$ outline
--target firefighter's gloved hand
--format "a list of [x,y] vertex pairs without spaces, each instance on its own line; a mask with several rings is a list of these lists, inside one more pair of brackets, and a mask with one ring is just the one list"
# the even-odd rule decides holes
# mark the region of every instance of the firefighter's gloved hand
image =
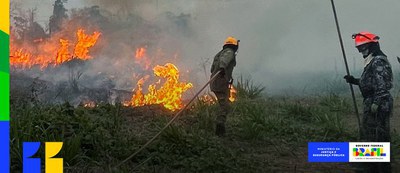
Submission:
[[355,76],[349,75],[345,75],[344,78],[346,81],[346,82],[351,84],[358,85],[359,83],[359,79],[355,78],[353,77]]
[[372,104],[371,107],[371,112],[373,113],[377,113],[378,111],[378,107],[380,107],[376,104]]

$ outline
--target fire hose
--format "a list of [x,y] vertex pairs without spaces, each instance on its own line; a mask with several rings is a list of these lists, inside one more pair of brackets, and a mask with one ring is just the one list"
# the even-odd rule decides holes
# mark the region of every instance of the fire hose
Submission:
[[126,162],[131,159],[139,153],[144,149],[149,146],[153,141],[163,133],[163,131],[167,129],[178,117],[184,110],[188,108],[190,104],[194,101],[203,90],[218,76],[221,71],[220,69],[218,72],[213,75],[207,83],[203,86],[181,110],[175,114],[175,115],[155,136],[148,141],[140,148],[139,149],[124,160],[114,167],[114,169],[120,166]]
[[[340,43],[342,52],[345,65],[346,69],[347,75],[350,75],[349,69],[346,57],[346,53],[345,52],[344,47],[340,30],[337,16],[336,9],[334,4],[334,0],[331,0],[332,8],[334,15],[334,17],[336,25],[337,31],[339,38]],[[358,110],[355,96],[354,91],[352,84],[349,83],[350,88],[352,96],[354,107],[358,122],[359,132],[360,134],[361,132],[361,124]]]

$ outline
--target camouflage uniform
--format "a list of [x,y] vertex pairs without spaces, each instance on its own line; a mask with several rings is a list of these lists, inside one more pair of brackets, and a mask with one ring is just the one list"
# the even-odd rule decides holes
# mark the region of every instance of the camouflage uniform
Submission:
[[[361,77],[356,84],[358,84],[361,92],[364,99],[363,104],[363,114],[361,132],[361,141],[368,142],[390,142],[390,116],[392,112],[393,104],[393,99],[389,91],[392,87],[392,71],[391,66],[386,57],[387,56],[380,55],[374,56],[370,55],[370,62],[367,62]],[[360,163],[359,165],[361,168],[362,172],[369,172],[373,173],[378,172],[390,172],[391,168],[390,163]],[[373,104],[377,105],[377,110],[374,114],[372,110]]]
[[226,118],[230,111],[229,94],[229,83],[232,78],[233,67],[234,68],[236,64],[236,58],[235,51],[230,48],[225,48],[218,53],[217,53],[215,57],[211,68],[211,72],[212,76],[218,72],[218,70],[223,69],[223,74],[220,73],[215,79],[215,80],[210,83],[210,88],[215,94],[218,100],[219,105],[220,109],[217,118],[217,134],[218,132],[218,128],[223,128],[223,131],[225,131],[225,126]]
[[[393,99],[389,91],[392,87],[392,70],[390,64],[385,56],[381,55],[373,56],[369,63],[365,66],[364,71],[359,81],[359,87],[364,99],[363,104],[364,104],[361,134],[361,140],[372,142],[390,142],[390,125],[389,121],[390,115],[392,111],[393,105]],[[377,113],[372,113],[371,108],[373,104],[377,105]]]

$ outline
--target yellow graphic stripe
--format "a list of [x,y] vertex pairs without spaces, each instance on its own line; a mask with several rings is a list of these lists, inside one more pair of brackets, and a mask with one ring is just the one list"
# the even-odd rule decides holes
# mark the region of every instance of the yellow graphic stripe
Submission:
[[0,30],[7,34],[9,34],[9,30],[10,16],[9,14],[10,4],[9,0],[0,0]]
[[61,151],[63,144],[63,142],[45,142],[45,172],[48,173],[63,173],[63,158],[53,158]]

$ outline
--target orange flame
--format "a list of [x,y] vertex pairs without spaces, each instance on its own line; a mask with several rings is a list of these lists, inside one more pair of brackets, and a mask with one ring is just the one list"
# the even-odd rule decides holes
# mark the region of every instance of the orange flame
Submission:
[[137,48],[135,54],[135,62],[140,65],[144,67],[143,68],[147,70],[148,69],[150,68],[151,62],[148,57],[147,54],[147,49],[143,47],[139,47],[141,48]]
[[232,86],[234,85],[230,84],[230,95],[229,100],[230,102],[234,102],[236,100],[236,96],[237,90]]
[[71,56],[68,50],[69,42],[68,40],[60,39],[60,42],[61,46],[58,51],[57,54],[56,59],[56,63],[54,64],[58,65],[61,64],[66,61],[68,61],[71,57]]
[[92,36],[87,35],[85,34],[83,29],[79,29],[77,32],[78,41],[76,45],[75,46],[74,53],[74,57],[77,57],[83,60],[91,59],[92,58],[88,55],[89,51],[88,49],[94,46],[96,43],[98,39],[101,34],[100,32],[94,32]]
[[144,57],[146,53],[146,49],[144,48],[137,48],[135,55],[136,59],[140,60],[140,59]]
[[200,101],[205,104],[209,105],[213,105],[216,104],[217,98],[215,96],[207,94],[203,95],[199,97],[199,101]]
[[26,63],[31,59],[31,54],[25,52],[22,48],[17,50],[11,55],[10,56],[10,61],[11,65],[17,66],[16,65],[18,64],[19,67],[24,68],[30,68],[31,66],[31,64],[30,63]]
[[43,38],[39,38],[41,39],[37,39],[32,42],[36,43],[44,41],[43,40]]
[[[203,95],[199,97],[199,101],[208,105],[211,105],[216,104],[217,100],[218,100],[214,95],[206,94],[204,95]],[[237,90],[233,87],[234,86],[230,84],[229,86],[230,90],[229,92],[230,92],[229,98],[228,98],[230,102],[232,102],[236,101],[236,96]]]
[[13,67],[25,69],[30,68],[37,66],[42,70],[50,65],[56,66],[73,59],[79,59],[86,60],[92,58],[88,55],[89,51],[89,48],[93,47],[97,41],[101,33],[95,32],[91,36],[85,34],[83,29],[79,29],[76,34],[77,34],[78,40],[74,48],[74,53],[72,57],[69,50],[70,45],[70,41],[66,39],[59,39],[60,46],[58,47],[51,43],[51,41],[47,41],[42,39],[34,40],[32,46],[29,45],[23,48],[15,47],[14,43],[12,39],[10,41],[10,65]]
[[89,101],[83,104],[83,106],[87,108],[92,108],[96,107],[96,103],[93,101]]
[[137,89],[134,90],[135,94],[133,95],[131,100],[131,104],[135,106],[142,106],[146,104],[145,99],[145,98],[142,91],[143,91],[142,87],[145,81],[150,76],[146,76],[146,77],[140,79],[137,83]]
[[190,83],[179,82],[179,70],[174,64],[168,63],[163,66],[157,66],[153,68],[154,74],[155,76],[160,77],[166,79],[165,83],[157,89],[157,83],[148,86],[148,93],[144,95],[142,91],[142,87],[144,83],[148,76],[139,80],[137,84],[137,89],[134,90],[135,93],[132,97],[130,105],[135,106],[140,106],[154,104],[161,104],[166,108],[170,110],[174,111],[183,107],[182,98],[182,93],[194,86]]

